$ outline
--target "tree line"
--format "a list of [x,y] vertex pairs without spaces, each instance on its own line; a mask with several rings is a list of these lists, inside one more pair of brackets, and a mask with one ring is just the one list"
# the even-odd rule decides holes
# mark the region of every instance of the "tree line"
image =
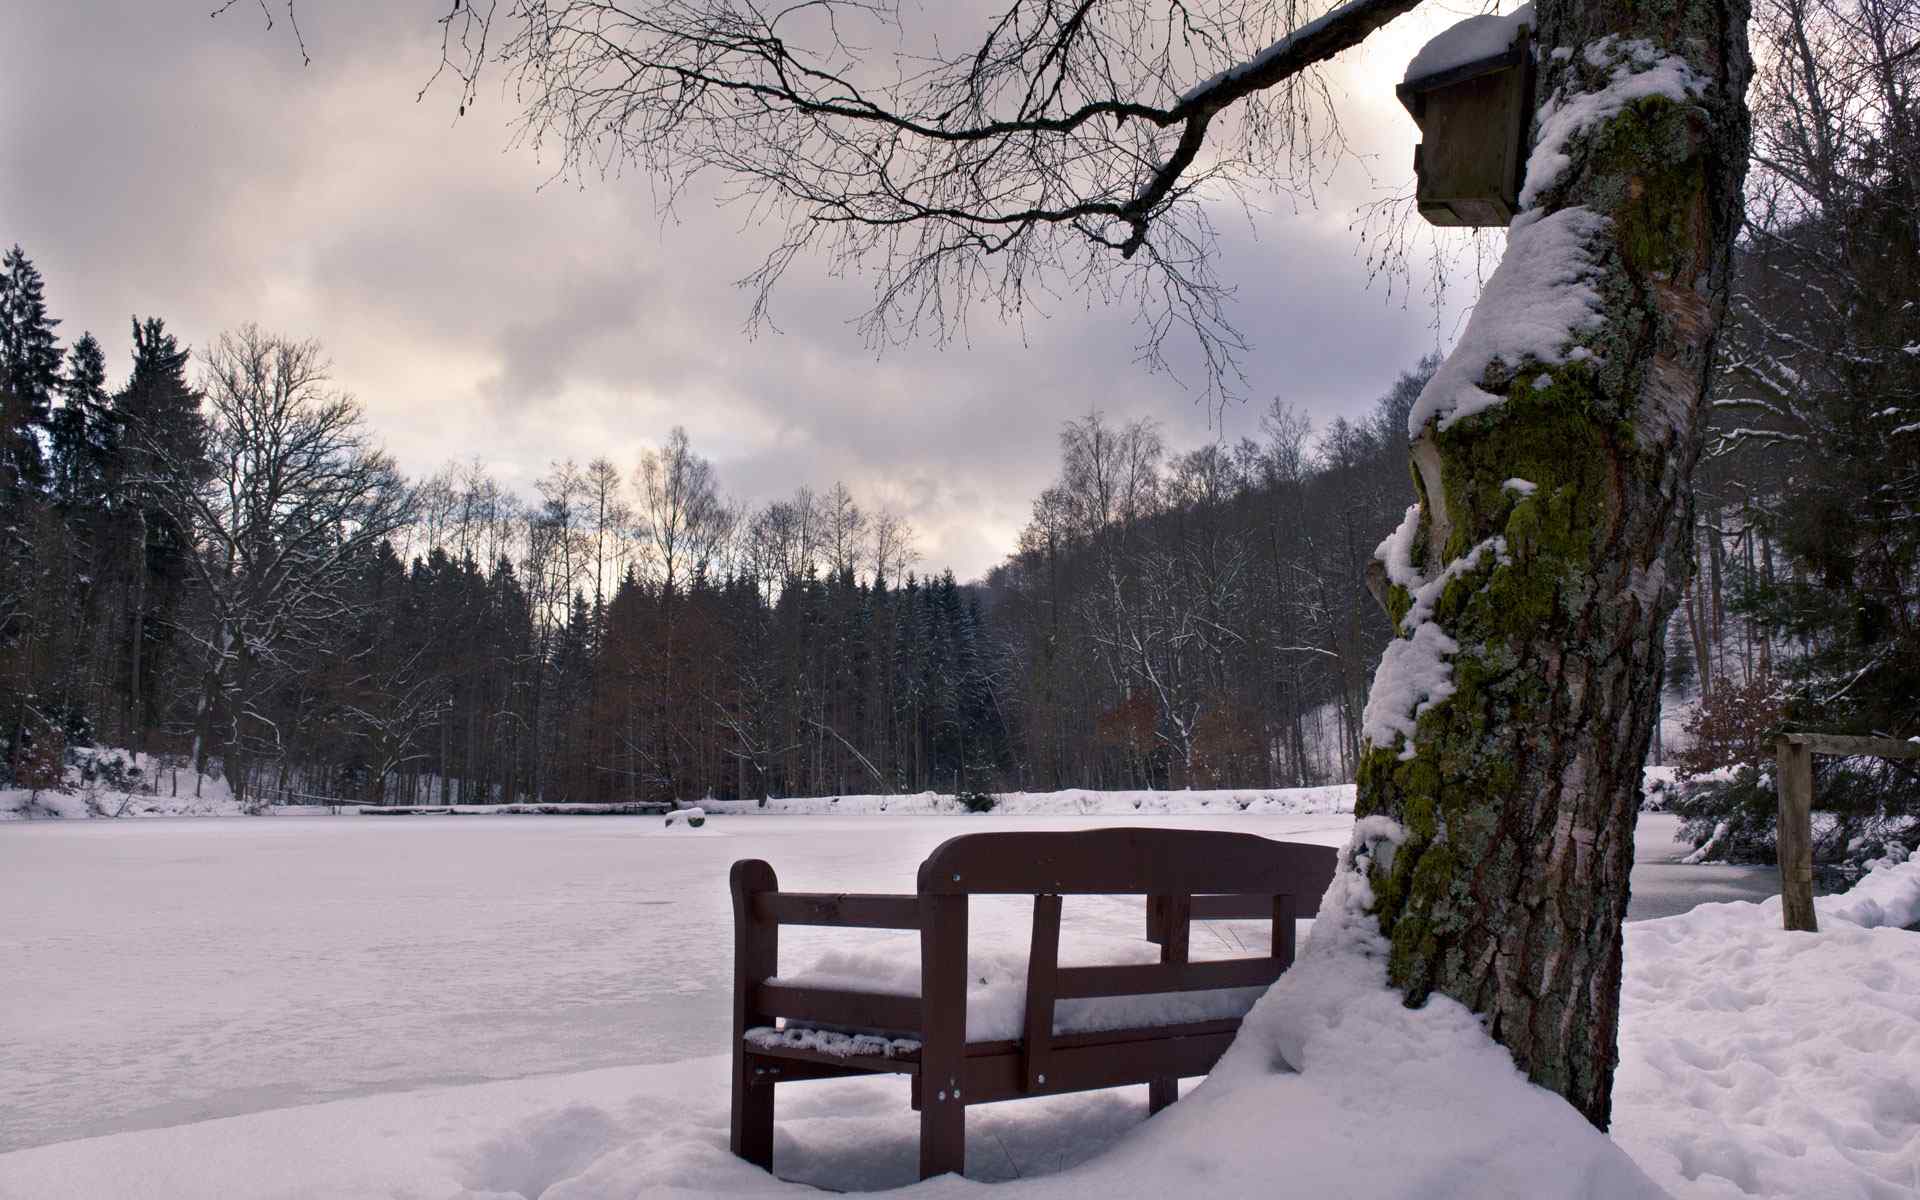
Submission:
[[359,405],[332,384],[322,348],[245,325],[192,355],[159,318],[136,319],[131,370],[114,388],[98,340],[85,333],[62,352],[39,272],[18,246],[4,260],[4,583],[0,588],[0,695],[12,778],[54,772],[70,748],[109,744],[221,772],[238,795],[488,803],[528,799],[611,800],[1030,787],[1303,783],[1343,777],[1356,753],[1357,708],[1384,634],[1366,615],[1357,570],[1391,520],[1403,417],[1429,361],[1360,421],[1337,420],[1317,443],[1299,413],[1276,401],[1258,438],[1170,455],[1152,422],[1117,425],[1095,412],[1063,428],[1061,478],[1039,498],[1018,549],[980,585],[915,572],[914,531],[898,513],[863,507],[843,484],[747,508],[727,500],[717,471],[678,428],[626,473],[608,460],[556,464],[523,498],[473,464],[410,482],[375,442]]
[[[843,484],[747,508],[727,501],[718,471],[678,428],[626,473],[609,460],[557,464],[521,498],[471,464],[408,482],[375,444],[358,405],[331,385],[321,347],[243,326],[193,357],[158,318],[136,319],[128,378],[112,389],[98,340],[84,334],[62,354],[37,270],[17,246],[4,260],[5,572],[0,602],[8,772],[18,780],[54,769],[66,747],[118,745],[221,771],[241,796],[471,803],[1061,788],[1294,786],[1351,779],[1360,751],[1360,713],[1388,631],[1363,583],[1366,562],[1403,513],[1407,414],[1439,360],[1423,358],[1363,414],[1315,430],[1296,407],[1274,399],[1254,436],[1172,451],[1154,421],[1116,422],[1095,411],[1062,426],[1058,478],[1039,495],[1014,550],[978,584],[916,574],[913,529],[896,512],[864,508]],[[1669,633],[1673,697],[1805,676],[1801,693],[1865,666],[1850,729],[1905,696],[1914,599],[1911,507],[1856,498],[1810,503],[1803,489],[1895,489],[1912,471],[1867,440],[1762,433],[1747,414],[1772,262],[1756,235],[1741,254],[1743,290],[1695,532],[1701,568]],[[1821,401],[1888,418],[1908,357],[1881,349],[1886,378],[1865,396],[1834,389]],[[1876,621],[1840,620],[1860,593],[1843,552],[1883,572]]]
[[1171,454],[1152,421],[1114,425],[1095,412],[1063,428],[1061,477],[1038,498],[1016,553],[987,578],[992,610],[1008,668],[1024,784],[1033,787],[1291,786],[1350,779],[1359,753],[1361,709],[1388,632],[1363,584],[1364,564],[1404,512],[1406,414],[1439,360],[1429,356],[1408,372],[1360,419],[1336,418],[1317,439],[1299,408],[1276,398],[1261,417],[1260,436]]
[[[908,522],[835,486],[750,507],[729,502],[717,470],[678,429],[633,465],[558,463],[522,498],[471,465],[408,481],[375,442],[358,405],[332,385],[320,346],[243,326],[191,354],[160,318],[134,319],[129,370],[117,387],[90,333],[63,348],[39,272],[18,246],[0,261],[0,719],[9,777],[55,774],[66,748],[103,743],[219,767],[242,795],[314,794],[376,800],[675,799],[878,791],[1294,785],[1352,778],[1361,751],[1360,715],[1388,630],[1363,582],[1367,560],[1404,513],[1407,415],[1438,360],[1418,362],[1365,412],[1316,430],[1283,398],[1266,407],[1256,436],[1177,450],[1151,421],[1117,422],[1095,411],[1062,426],[1059,470],[1006,559],[977,584],[919,573]],[[1713,720],[1772,725],[1907,736],[1920,706],[1920,120],[1913,103],[1912,0],[1821,0],[1761,9],[1754,111],[1756,158],[1693,524],[1696,571],[1669,630],[1668,698],[1725,697]],[[1824,789],[1884,818],[1912,806],[1913,782],[1899,767],[1875,767],[1876,779]]]

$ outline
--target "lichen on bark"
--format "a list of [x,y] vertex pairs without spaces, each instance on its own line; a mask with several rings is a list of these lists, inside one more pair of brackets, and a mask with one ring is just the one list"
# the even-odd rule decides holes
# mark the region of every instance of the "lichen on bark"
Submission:
[[[1686,546],[1712,344],[1722,313],[1746,161],[1746,8],[1737,1],[1671,0],[1657,6],[1538,0],[1539,99],[1576,97],[1628,38],[1683,60],[1697,86],[1683,96],[1638,97],[1564,141],[1565,163],[1520,222],[1579,206],[1604,216],[1589,247],[1601,320],[1570,335],[1578,349],[1556,361],[1494,362],[1477,385],[1501,400],[1483,411],[1415,431],[1415,485],[1429,526],[1414,540],[1415,566],[1429,580],[1473,547],[1499,537],[1504,551],[1448,581],[1431,617],[1460,648],[1450,660],[1453,693],[1419,712],[1410,744],[1369,745],[1360,766],[1359,816],[1386,815],[1405,827],[1405,842],[1370,874],[1377,917],[1390,945],[1389,978],[1416,1005],[1437,990],[1473,1008],[1531,1078],[1563,1095],[1600,1128],[1607,1127],[1616,1050],[1621,944],[1641,772],[1658,705],[1664,625],[1693,564]],[[1404,586],[1378,587],[1398,629],[1412,601]]]

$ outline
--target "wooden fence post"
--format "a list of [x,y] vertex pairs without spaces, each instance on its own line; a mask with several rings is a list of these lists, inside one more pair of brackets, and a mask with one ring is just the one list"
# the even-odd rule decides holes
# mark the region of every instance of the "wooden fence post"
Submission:
[[1812,793],[1812,747],[1788,735],[1781,735],[1776,744],[1778,809],[1777,854],[1781,878],[1784,928],[1789,931],[1818,932],[1817,919],[1813,903],[1811,811]]

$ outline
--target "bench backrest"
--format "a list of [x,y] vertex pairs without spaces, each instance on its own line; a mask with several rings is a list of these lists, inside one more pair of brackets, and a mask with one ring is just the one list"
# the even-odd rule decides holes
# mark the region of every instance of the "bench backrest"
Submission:
[[[1245,833],[1175,829],[1113,828],[1054,832],[995,832],[956,836],[935,849],[919,868],[918,888],[922,906],[922,985],[928,1033],[965,1025],[966,902],[969,895],[1032,894],[1035,898],[1019,1065],[1021,1089],[1031,1094],[1089,1086],[1088,1079],[1152,1078],[1141,1063],[1122,1065],[1125,1053],[1077,1049],[1054,1033],[1055,1011],[1061,1001],[1266,986],[1293,964],[1295,917],[1312,913],[1333,877],[1338,855],[1331,848],[1280,842]],[[1147,935],[1161,946],[1160,963],[1062,967],[1058,959],[1064,894],[1138,894],[1148,897]],[[1189,962],[1191,922],[1208,916],[1270,919],[1273,943],[1267,955],[1201,962]],[[1168,1039],[1180,1034],[1217,1034],[1238,1024],[1228,1019],[1156,1031]],[[1134,1043],[1132,1054],[1158,1054]],[[955,1054],[951,1032],[946,1053]]]
[[1254,834],[1217,831],[1121,827],[1095,830],[975,833],[951,838],[935,849],[918,869],[918,892],[927,895],[1004,894],[1295,894],[1315,904],[1331,882],[1337,855],[1330,848],[1274,841]]

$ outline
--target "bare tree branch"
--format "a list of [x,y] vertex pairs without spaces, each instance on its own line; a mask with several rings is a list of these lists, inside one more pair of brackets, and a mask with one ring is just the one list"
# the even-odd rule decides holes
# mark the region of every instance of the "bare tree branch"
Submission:
[[643,170],[667,212],[699,176],[717,176],[721,200],[745,203],[752,223],[776,223],[784,232],[758,269],[739,281],[754,294],[748,327],[770,326],[773,288],[802,254],[823,254],[833,270],[871,272],[874,300],[858,323],[871,345],[961,336],[977,302],[1017,322],[1030,302],[1068,298],[1134,308],[1146,365],[1169,370],[1168,335],[1190,333],[1210,392],[1231,385],[1246,345],[1226,311],[1233,291],[1216,274],[1217,236],[1203,201],[1248,200],[1253,191],[1310,193],[1317,169],[1343,152],[1337,113],[1314,69],[1416,5],[1420,0],[1349,0],[1306,22],[1293,0],[1012,0],[969,49],[942,49],[937,8],[909,29],[895,0],[488,0],[453,3],[441,18],[442,56],[433,78],[457,77],[461,113],[474,102],[486,67],[504,70],[525,143],[558,152],[558,173],[574,179]]

